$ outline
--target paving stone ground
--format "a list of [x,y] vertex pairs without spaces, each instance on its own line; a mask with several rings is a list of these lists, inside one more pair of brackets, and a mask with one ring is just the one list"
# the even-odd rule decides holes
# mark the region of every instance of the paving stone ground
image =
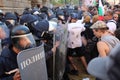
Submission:
[[83,80],[83,78],[89,78],[89,80],[94,80],[96,79],[92,76],[86,73],[84,68],[80,60],[81,59],[75,58],[74,57],[74,62],[77,67],[79,71],[79,75],[78,76],[74,75],[70,75],[69,73],[69,76],[70,80]]

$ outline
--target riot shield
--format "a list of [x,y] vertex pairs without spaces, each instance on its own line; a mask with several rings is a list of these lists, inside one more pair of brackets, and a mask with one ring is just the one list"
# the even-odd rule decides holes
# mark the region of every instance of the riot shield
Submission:
[[48,80],[47,72],[46,67],[46,65],[45,54],[43,45],[40,46],[35,48],[33,48],[22,51],[17,55],[17,59],[18,65],[20,71],[21,77],[22,80]]
[[63,25],[59,27],[61,28],[57,29],[56,34],[56,38],[57,40],[55,41],[60,41],[60,44],[58,48],[57,49],[55,57],[55,80],[62,80],[65,69],[66,59],[66,58],[67,44],[66,46],[67,42],[67,34],[68,36],[67,28],[67,24],[61,24]]

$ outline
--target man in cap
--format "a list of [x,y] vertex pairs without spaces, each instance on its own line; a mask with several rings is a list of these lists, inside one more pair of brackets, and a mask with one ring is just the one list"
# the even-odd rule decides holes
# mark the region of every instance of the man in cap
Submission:
[[97,47],[99,54],[100,57],[104,57],[110,54],[108,53],[110,52],[112,48],[114,48],[115,45],[119,43],[119,40],[114,36],[109,33],[108,28],[105,22],[101,21],[98,21],[91,26],[91,27],[93,30],[94,35],[98,38],[99,38],[99,41],[97,43]]

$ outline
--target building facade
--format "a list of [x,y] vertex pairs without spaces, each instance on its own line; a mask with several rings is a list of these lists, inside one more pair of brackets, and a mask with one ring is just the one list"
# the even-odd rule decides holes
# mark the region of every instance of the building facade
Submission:
[[[4,0],[0,0],[0,9],[4,11],[5,12],[17,12],[21,14],[23,12],[24,8],[28,7],[31,8],[31,7],[36,5],[37,4],[42,4],[43,3],[42,0]],[[44,1],[46,0],[43,0]]]

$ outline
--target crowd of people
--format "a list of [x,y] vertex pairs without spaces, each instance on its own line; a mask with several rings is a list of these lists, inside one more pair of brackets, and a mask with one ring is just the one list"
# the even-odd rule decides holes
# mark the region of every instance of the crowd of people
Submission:
[[[86,71],[87,72],[92,75],[96,77],[96,80],[119,80],[119,72],[120,68],[118,68],[119,64],[118,57],[120,57],[115,55],[119,55],[119,51],[116,50],[116,46],[120,41],[120,4],[119,4],[112,7],[109,6],[105,7],[105,13],[102,19],[100,18],[98,14],[98,10],[97,6],[88,6],[84,5],[80,6],[76,6],[72,9],[69,4],[66,7],[62,8],[58,7],[54,8],[51,9],[41,5],[37,5],[36,7],[32,8],[25,8],[22,14],[18,14],[17,12],[11,13],[13,12],[8,12],[4,13],[4,11],[0,10],[0,35],[1,43],[0,64],[0,80],[21,80],[20,74],[19,70],[14,73],[10,74],[7,73],[17,68],[18,68],[17,61],[17,55],[20,51],[38,46],[39,46],[43,43],[44,43],[45,51],[45,55],[47,64],[48,76],[49,80],[52,80],[52,72],[49,68],[53,65],[49,63],[49,61],[51,57],[56,51],[60,44],[60,34],[56,34],[61,30],[64,28],[67,28],[68,35],[66,49],[66,58],[65,71],[62,80],[69,80],[68,74],[74,75],[78,75],[79,73],[78,69],[74,62],[73,61],[74,57],[79,57]],[[95,68],[104,63],[107,65],[105,61],[101,63],[97,62],[95,62],[100,60],[101,59],[108,57],[112,60],[111,64],[109,61],[110,67],[107,71],[101,68]],[[99,73],[103,72],[106,71],[105,73],[109,75],[104,77]],[[55,41],[56,41],[53,45],[53,39],[55,33]],[[100,58],[97,61],[96,57]],[[112,66],[116,68],[112,69]],[[97,69],[101,69],[102,70],[97,70]],[[118,45],[117,50],[119,48]],[[117,68],[118,72],[116,70]],[[113,77],[108,77],[111,76]]]

